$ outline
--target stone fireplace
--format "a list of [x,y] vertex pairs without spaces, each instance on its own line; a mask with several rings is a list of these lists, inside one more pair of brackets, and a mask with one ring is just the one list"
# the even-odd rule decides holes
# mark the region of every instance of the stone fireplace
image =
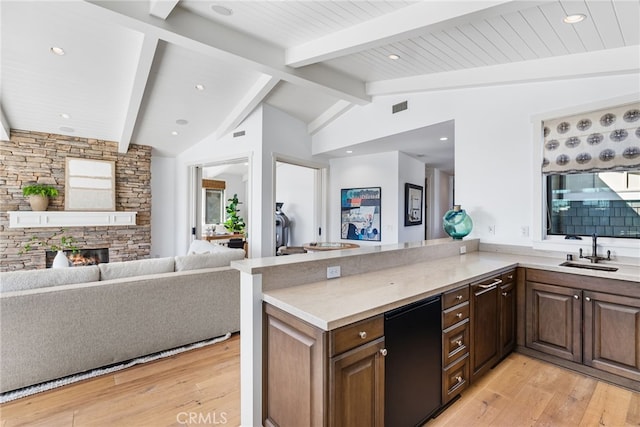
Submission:
[[0,141],[0,154],[3,158],[3,166],[0,170],[0,199],[2,203],[0,214],[0,272],[27,269],[45,268],[47,264],[44,249],[37,249],[21,254],[25,244],[35,237],[44,240],[51,236],[54,228],[37,227],[9,228],[9,211],[30,211],[28,200],[22,194],[22,186],[34,182],[52,185],[60,192],[59,196],[51,199],[48,211],[65,211],[65,169],[66,157],[115,161],[116,212],[138,212],[134,225],[86,226],[81,223],[64,225],[65,234],[74,238],[79,249],[108,248],[109,261],[113,262],[149,258],[151,249],[151,147],[131,143],[126,153],[118,153],[118,143],[109,141],[11,129],[10,141]]
[[[93,265],[97,265],[101,263],[109,263],[109,248],[99,248],[97,249],[81,249],[76,251],[75,253],[71,250],[65,250],[63,251],[69,261],[69,265],[72,267]],[[46,251],[45,255],[46,259],[45,264],[47,268],[51,268],[53,263],[53,258],[57,255],[57,251]]]

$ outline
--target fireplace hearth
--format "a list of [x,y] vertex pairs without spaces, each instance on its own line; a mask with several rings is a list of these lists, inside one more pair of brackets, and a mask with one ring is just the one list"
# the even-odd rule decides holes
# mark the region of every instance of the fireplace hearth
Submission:
[[[63,250],[69,261],[69,265],[73,267],[81,266],[96,265],[102,263],[109,263],[109,248],[98,248],[96,249],[81,249],[76,251],[74,254],[72,250]],[[56,251],[46,251],[46,268],[52,268],[53,260],[57,253]]]

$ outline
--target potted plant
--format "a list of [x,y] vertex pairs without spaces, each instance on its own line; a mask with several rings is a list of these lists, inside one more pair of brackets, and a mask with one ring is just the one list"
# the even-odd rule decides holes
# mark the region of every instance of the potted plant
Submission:
[[24,196],[29,196],[29,202],[33,211],[46,211],[49,203],[49,198],[57,196],[59,193],[55,187],[49,185],[36,183],[23,187],[22,191]]
[[230,232],[235,233],[242,233],[246,225],[243,218],[238,215],[239,210],[238,206],[241,202],[238,201],[237,194],[234,194],[232,198],[228,199],[229,205],[225,207],[226,211],[227,218],[224,224],[225,228]]
[[24,244],[22,249],[19,252],[19,254],[24,254],[30,251],[38,248],[51,251],[56,251],[57,253],[54,259],[52,268],[69,267],[69,262],[63,250],[70,250],[74,253],[78,252],[78,247],[76,245],[77,241],[74,237],[67,235],[65,229],[62,228],[51,235],[51,236],[44,238],[37,236],[32,236],[28,242]]

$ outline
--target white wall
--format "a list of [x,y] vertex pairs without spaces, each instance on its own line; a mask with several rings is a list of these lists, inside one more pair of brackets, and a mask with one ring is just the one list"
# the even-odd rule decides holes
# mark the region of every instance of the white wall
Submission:
[[151,191],[152,195],[151,212],[151,257],[164,257],[175,256],[175,236],[174,232],[175,222],[175,214],[174,203],[175,199],[176,159],[163,157],[152,156],[151,163]]
[[300,246],[304,243],[316,241],[315,223],[316,203],[314,195],[316,170],[310,168],[278,162],[276,172],[276,202],[284,203],[282,210],[290,221],[288,246]]
[[[399,186],[398,181],[398,163],[399,151],[334,159],[330,160],[330,179],[328,195],[329,197],[328,240],[336,242],[342,241],[356,243],[362,246],[371,246],[385,244],[398,243],[398,226],[400,222],[398,206],[404,198],[404,192],[401,197],[398,190]],[[341,188],[359,188],[361,187],[381,187],[381,241],[349,241],[341,239],[340,209],[341,199]],[[405,217],[401,217],[402,225]]]
[[444,232],[442,224],[442,219],[444,215],[452,206],[454,202],[452,196],[453,192],[452,183],[452,176],[441,170],[434,168],[429,168],[427,173],[428,175],[428,191],[430,204],[428,207],[428,238],[431,239],[445,238],[449,236]]
[[[424,233],[426,216],[424,210],[424,198],[427,196],[424,190],[425,174],[425,168],[423,163],[401,152],[398,154],[398,193],[399,197],[398,210],[398,243],[418,241],[424,240]],[[420,225],[408,226],[404,226],[405,212],[405,182],[423,187],[423,202],[422,200],[423,214],[422,222]]]
[[[480,237],[481,241],[530,246],[533,238],[520,235],[522,226],[531,227],[533,221],[542,221],[541,215],[533,213],[533,179],[540,179],[539,165],[533,164],[534,150],[540,150],[539,141],[533,141],[532,116],[555,110],[640,92],[640,80],[636,74],[547,82],[378,97],[369,106],[355,107],[313,136],[313,152],[319,154],[329,150],[410,130],[455,118],[455,156],[456,184],[455,193],[456,203],[462,204],[474,221],[474,229],[470,237]],[[409,110],[391,116],[391,105],[408,99]],[[495,235],[489,234],[488,225],[495,225]],[[370,177],[361,177],[369,185]]]

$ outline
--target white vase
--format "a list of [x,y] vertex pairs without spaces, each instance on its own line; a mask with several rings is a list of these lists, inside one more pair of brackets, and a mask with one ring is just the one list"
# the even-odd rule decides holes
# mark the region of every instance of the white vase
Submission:
[[59,250],[54,258],[52,265],[52,268],[65,268],[69,267],[69,261],[65,254],[62,250]]

